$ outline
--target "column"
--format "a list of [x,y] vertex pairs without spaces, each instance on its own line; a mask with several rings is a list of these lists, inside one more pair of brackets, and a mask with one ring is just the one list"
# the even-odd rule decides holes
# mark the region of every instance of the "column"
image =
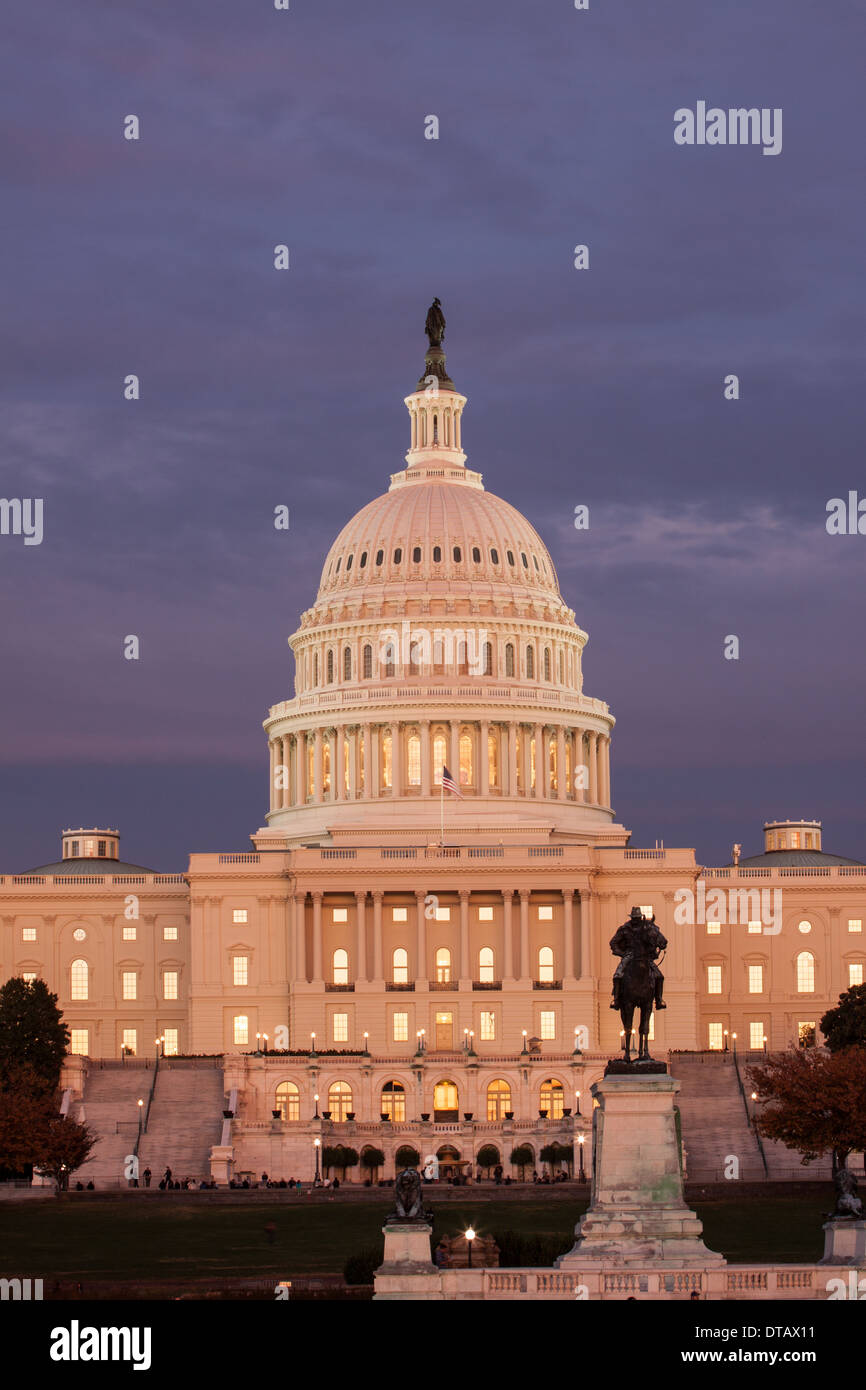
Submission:
[[460,902],[460,972],[459,977],[463,981],[471,978],[469,937],[470,932],[469,917],[470,891],[462,888],[459,892]]
[[517,795],[517,725],[511,720],[508,725],[508,744],[507,769],[504,775],[503,794],[512,797]]
[[417,981],[427,981],[429,977],[427,971],[426,923],[425,914],[425,890],[416,889],[416,966],[415,975]]
[[291,771],[291,757],[292,739],[291,735],[285,735],[282,740],[282,759],[285,769],[285,787],[283,793],[283,807],[288,809],[293,803],[293,789]]
[[332,801],[337,799],[338,778],[337,757],[337,750],[338,742],[336,728],[330,728],[326,731],[330,752],[330,789],[327,800]]
[[378,889],[372,892],[374,914],[373,921],[373,951],[374,959],[373,963],[374,979],[380,981],[384,979],[383,970],[382,908],[384,893]]
[[610,779],[610,736],[605,736],[602,741],[602,791],[603,805],[610,806],[611,802]]
[[357,936],[356,949],[356,962],[355,979],[361,981],[367,981],[366,926],[366,891],[355,890],[356,904],[356,932]]
[[530,728],[529,724],[523,724],[521,728],[522,738],[522,780],[524,797],[529,797],[531,793],[531,765],[530,742]]
[[349,740],[348,771],[348,798],[354,802],[357,794],[358,756],[358,725],[347,726],[346,733]]
[[520,978],[533,978],[533,973],[529,957],[529,909],[531,890],[527,889],[519,889],[520,907]]
[[449,770],[452,777],[459,787],[461,785],[460,772],[459,743],[459,722],[452,720],[450,723],[450,745]]
[[400,737],[401,726],[399,722],[394,722],[390,724],[391,738],[392,788],[392,797],[399,797],[402,792],[402,765]]
[[589,731],[588,738],[589,789],[589,802],[594,805],[598,804],[598,776],[597,753],[597,742],[598,736],[596,731]]
[[322,728],[316,728],[314,736],[313,785],[313,801],[318,803],[323,799],[322,776]]
[[305,893],[298,893],[294,898],[295,964],[295,979],[306,983],[306,953],[305,930]]
[[365,756],[366,760],[365,777],[365,798],[378,797],[380,790],[379,725],[369,724],[366,727],[366,739]]
[[277,797],[277,791],[275,786],[276,770],[278,759],[278,755],[277,751],[278,745],[278,740],[269,740],[270,791],[269,802],[269,811],[277,809],[280,803]]
[[536,782],[534,795],[538,798],[546,797],[546,761],[544,743],[544,727],[540,724],[535,724],[534,729],[535,763]]
[[556,729],[557,751],[557,799],[561,801],[566,799],[568,790],[566,772],[566,741],[564,728],[560,725]]
[[428,798],[431,794],[431,746],[430,719],[423,719],[420,724],[421,787],[421,795]]
[[573,924],[573,904],[574,890],[569,887],[562,890],[563,906],[563,927],[564,939],[563,970],[562,974],[563,980],[574,978],[574,947]]
[[295,736],[296,758],[295,772],[296,782],[296,804],[300,806],[305,805],[307,798],[307,745],[306,734],[302,732]]
[[478,752],[479,766],[478,786],[480,795],[488,796],[490,788],[488,740],[489,734],[489,721],[481,719],[479,727],[479,748]]
[[588,893],[581,893],[580,902],[580,978],[588,978],[592,972],[591,945],[593,902],[592,896]]
[[322,920],[322,892],[312,892],[313,908],[313,983],[323,983],[323,959]]
[[504,957],[502,975],[503,979],[511,980],[515,978],[513,966],[512,906],[514,889],[501,889],[503,901],[503,931]]

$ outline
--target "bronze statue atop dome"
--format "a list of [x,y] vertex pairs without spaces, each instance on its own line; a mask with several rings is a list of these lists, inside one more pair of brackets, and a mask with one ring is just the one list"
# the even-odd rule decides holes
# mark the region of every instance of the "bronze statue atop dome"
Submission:
[[441,308],[440,299],[436,297],[428,311],[425,323],[425,331],[431,347],[440,347],[444,336],[446,321]]

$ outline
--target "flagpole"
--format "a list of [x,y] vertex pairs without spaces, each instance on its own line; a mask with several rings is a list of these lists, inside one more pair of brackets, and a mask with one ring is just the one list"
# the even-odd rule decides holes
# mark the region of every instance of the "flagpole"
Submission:
[[440,773],[440,819],[441,821],[440,836],[441,834],[440,843],[444,848],[444,776]]

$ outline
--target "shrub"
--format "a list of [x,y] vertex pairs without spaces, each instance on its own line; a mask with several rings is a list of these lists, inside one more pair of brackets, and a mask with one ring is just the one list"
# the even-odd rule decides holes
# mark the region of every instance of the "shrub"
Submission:
[[512,1150],[510,1157],[510,1162],[515,1166],[519,1168],[521,1173],[521,1180],[523,1177],[525,1168],[533,1164],[534,1158],[532,1150],[529,1145],[524,1144],[516,1147]]
[[498,1148],[492,1144],[486,1144],[479,1150],[476,1161],[478,1165],[485,1169],[490,1169],[500,1162],[500,1154]]
[[571,1249],[574,1243],[573,1236],[556,1236],[550,1235],[526,1236],[507,1230],[492,1233],[500,1250],[499,1261],[502,1267],[550,1267],[558,1257]]
[[368,1246],[348,1257],[344,1265],[343,1274],[346,1283],[352,1285],[372,1285],[374,1281],[374,1272],[383,1262],[383,1248],[378,1246]]
[[395,1164],[398,1169],[411,1168],[419,1166],[420,1162],[420,1154],[416,1149],[409,1145],[403,1145],[398,1148],[395,1157]]
[[363,1168],[372,1172],[384,1166],[385,1162],[385,1155],[383,1151],[377,1148],[371,1146],[365,1148],[362,1152],[360,1161]]

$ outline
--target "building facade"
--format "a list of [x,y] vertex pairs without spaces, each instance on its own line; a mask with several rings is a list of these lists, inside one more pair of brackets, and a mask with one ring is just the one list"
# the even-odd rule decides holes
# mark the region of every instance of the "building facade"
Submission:
[[[223,1054],[233,1120],[214,1162],[218,1171],[302,1172],[315,1142],[380,1147],[390,1163],[406,1142],[465,1167],[483,1146],[529,1142],[535,1156],[561,1132],[581,1136],[590,1086],[620,1044],[620,1019],[610,1008],[611,938],[634,904],[653,914],[669,945],[663,963],[666,1008],[654,1015],[654,1049],[773,1049],[817,1040],[820,1017],[850,984],[863,981],[866,866],[824,853],[817,821],[768,822],[762,854],[713,869],[697,864],[693,849],[635,848],[612,807],[611,750],[614,720],[607,703],[584,692],[583,656],[588,637],[561,595],[551,557],[532,525],[467,467],[462,445],[464,398],[449,379],[441,346],[430,346],[419,386],[407,397],[411,446],[388,488],[347,523],[326,556],[316,599],[289,640],[295,663],[295,695],[272,706],[264,723],[269,765],[268,811],[248,853],[192,854],[186,875],[162,875],[119,859],[117,831],[66,830],[61,861],[0,878],[0,976],[41,976],[60,997],[75,1053],[95,1059],[152,1053]],[[445,768],[458,791],[442,789]]]

